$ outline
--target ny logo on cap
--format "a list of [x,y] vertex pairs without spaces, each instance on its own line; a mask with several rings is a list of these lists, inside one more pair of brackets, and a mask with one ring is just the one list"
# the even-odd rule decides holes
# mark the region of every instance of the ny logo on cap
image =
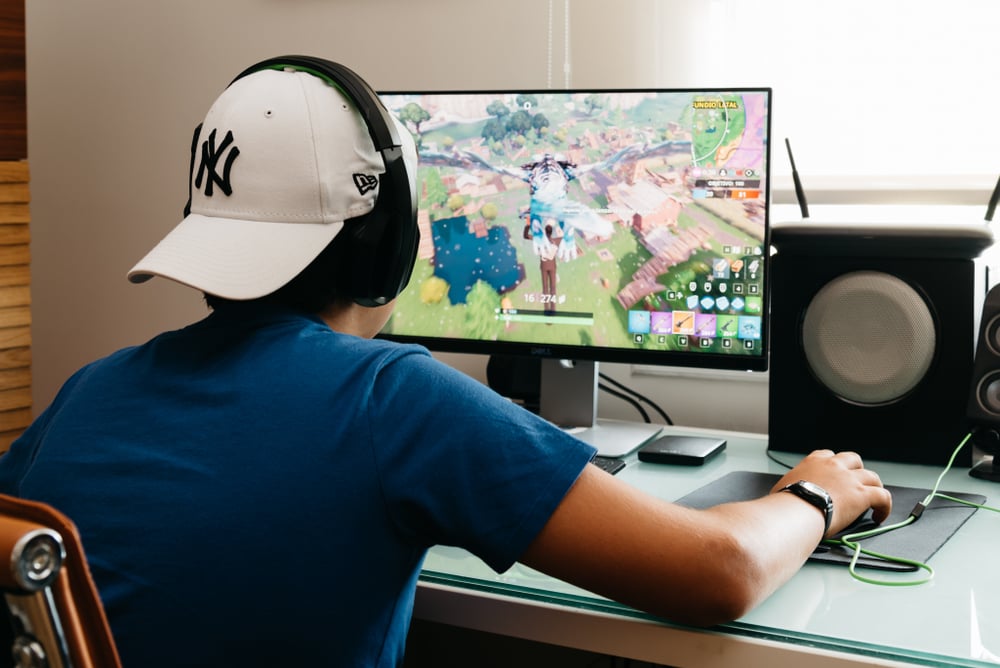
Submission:
[[[233,164],[240,152],[238,147],[232,146],[233,140],[232,131],[228,131],[220,145],[216,148],[216,131],[214,128],[206,141],[202,142],[201,151],[201,159],[194,185],[200,189],[204,178],[207,174],[208,179],[205,186],[204,194],[209,197],[213,196],[214,186],[218,186],[225,195],[229,196],[233,193],[230,179],[230,175]],[[228,149],[229,152],[224,162],[222,176],[218,173],[217,168],[218,160]]]
[[377,187],[378,183],[377,177],[371,175],[355,173],[353,176],[354,183],[360,194],[364,195],[365,193],[373,190]]

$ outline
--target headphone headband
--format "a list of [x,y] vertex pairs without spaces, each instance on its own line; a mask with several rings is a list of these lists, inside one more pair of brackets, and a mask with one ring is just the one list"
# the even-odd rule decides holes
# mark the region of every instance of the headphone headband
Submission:
[[308,73],[325,80],[339,89],[354,103],[365,120],[375,147],[380,152],[389,148],[401,146],[401,140],[387,110],[378,95],[363,78],[349,68],[338,63],[308,56],[289,55],[264,60],[244,70],[233,81],[237,80],[249,74],[265,69],[291,69]]

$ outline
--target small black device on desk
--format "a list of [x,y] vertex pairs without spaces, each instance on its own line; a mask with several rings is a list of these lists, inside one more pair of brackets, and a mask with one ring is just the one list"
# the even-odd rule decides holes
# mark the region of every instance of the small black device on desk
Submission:
[[592,458],[591,463],[597,466],[603,470],[613,475],[625,468],[626,463],[622,458],[597,455]]
[[671,434],[660,437],[648,443],[638,450],[638,460],[645,462],[696,466],[704,464],[707,460],[725,449],[727,441],[723,438],[704,436],[676,435]]

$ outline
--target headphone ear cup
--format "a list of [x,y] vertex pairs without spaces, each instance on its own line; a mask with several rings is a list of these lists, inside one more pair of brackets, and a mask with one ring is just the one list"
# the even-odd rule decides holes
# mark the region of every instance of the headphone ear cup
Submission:
[[410,179],[400,149],[383,151],[387,171],[381,175],[379,189],[374,208],[369,214],[348,222],[352,251],[348,264],[352,267],[348,282],[355,302],[365,306],[379,306],[392,300],[407,286],[415,262],[420,236]]
[[349,251],[346,264],[351,269],[345,278],[354,301],[362,306],[377,306],[387,303],[396,297],[408,283],[415,261],[419,239],[419,231],[415,222],[395,209],[392,202],[386,202],[387,196],[380,193],[374,209],[369,214],[347,222],[345,231],[349,236]]

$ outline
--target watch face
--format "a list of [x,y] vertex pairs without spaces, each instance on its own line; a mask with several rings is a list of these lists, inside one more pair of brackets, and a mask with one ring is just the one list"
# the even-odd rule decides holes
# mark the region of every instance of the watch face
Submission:
[[784,490],[792,493],[818,508],[824,513],[826,529],[828,530],[832,519],[833,511],[833,501],[829,494],[820,486],[810,482],[802,480],[787,486]]
[[825,500],[829,500],[829,494],[821,487],[813,483],[806,481],[800,481],[799,485],[807,490],[811,493],[821,497]]

